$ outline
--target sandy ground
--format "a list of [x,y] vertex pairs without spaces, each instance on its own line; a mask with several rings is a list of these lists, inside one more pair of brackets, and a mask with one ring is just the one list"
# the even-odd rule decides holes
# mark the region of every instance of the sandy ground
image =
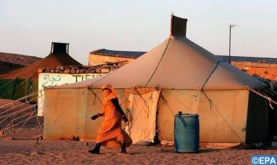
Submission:
[[[57,140],[58,141],[42,140],[37,143],[37,137],[41,136],[43,132],[43,127],[37,129],[38,123],[34,120],[27,123],[21,130],[20,126],[6,130],[2,136],[0,136],[0,165],[11,164],[60,164],[128,164],[144,164],[148,165],[157,164],[231,164],[251,164],[251,155],[277,155],[277,150],[270,149],[264,150],[247,150],[235,148],[226,148],[226,145],[222,146],[218,145],[200,145],[205,148],[200,148],[200,153],[195,153],[191,154],[185,153],[177,153],[174,151],[174,147],[166,147],[164,152],[161,145],[151,146],[142,146],[134,145],[127,149],[129,154],[121,154],[119,149],[113,149],[102,147],[101,150],[101,154],[96,155],[88,153],[88,150],[94,147],[94,143],[90,142]],[[3,122],[0,127],[5,128],[5,124]],[[19,134],[14,132],[20,129]],[[0,100],[0,102],[4,102],[7,100]],[[43,120],[39,122],[43,124]]]
[[174,151],[174,147],[166,147],[166,151],[162,151],[162,146],[159,145],[155,146],[140,146],[134,145],[128,148],[128,154],[121,154],[119,149],[113,149],[102,147],[101,150],[101,154],[96,155],[88,153],[88,149],[93,148],[94,143],[90,142],[90,143],[78,141],[58,141],[42,140],[37,144],[37,140],[0,140],[0,164],[152,164],[225,164],[251,164],[251,155],[277,155],[277,150],[248,150],[228,148],[229,149],[207,149],[209,148],[201,149],[200,153],[189,154],[185,153],[177,153]]

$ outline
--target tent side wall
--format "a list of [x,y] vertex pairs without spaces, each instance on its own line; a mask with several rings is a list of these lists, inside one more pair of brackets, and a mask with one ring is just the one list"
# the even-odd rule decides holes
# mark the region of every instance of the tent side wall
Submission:
[[247,118],[246,137],[246,143],[250,143],[261,142],[267,139],[269,134],[268,112],[268,101],[260,96],[252,92],[250,92],[249,95],[249,102]]
[[[265,140],[267,133],[267,125],[266,101],[262,98],[252,94],[246,89],[238,90],[211,90],[202,92],[197,90],[163,90],[158,106],[159,110],[157,118],[158,129],[160,130],[159,135],[160,140],[174,140],[174,115],[181,111],[184,113],[198,113],[200,122],[200,142],[233,142],[237,143],[254,142]],[[44,139],[69,139],[73,136],[78,136],[82,139],[95,139],[99,128],[103,119],[102,117],[94,121],[89,118],[98,112],[102,107],[102,95],[100,89],[76,88],[72,89],[45,89],[44,111],[45,118],[44,135]],[[124,89],[117,89],[119,94],[119,98],[122,108],[126,109],[126,101],[124,95]],[[258,130],[255,133],[254,129]]]
[[[198,113],[200,122],[200,142],[245,142],[246,132],[246,123],[247,117],[249,90],[213,90],[201,92],[202,91],[184,90],[164,90],[163,95],[165,102],[162,99],[159,104],[158,125],[160,132],[160,140],[174,140],[174,115],[181,111],[184,113]],[[259,109],[260,105],[255,108]]]
[[85,122],[86,115],[87,95],[88,91],[87,88],[77,88],[73,89],[45,89],[44,110],[44,139],[70,139],[74,136],[79,136],[82,140],[84,137]]
[[203,142],[241,143],[245,143],[246,133],[246,126],[247,116],[249,97],[249,89],[245,90],[219,90],[203,91],[201,94],[201,100],[199,104],[198,111],[199,116],[200,120],[200,141]]
[[159,134],[158,136],[160,140],[169,140],[173,141],[174,139],[174,115],[178,114],[178,111],[182,111],[184,113],[197,113],[198,107],[199,97],[193,97],[200,93],[198,92],[200,91],[192,90],[163,90],[161,94],[161,96],[160,100],[158,104],[158,111],[157,122],[158,126]]
[[[91,116],[97,113],[103,108],[101,100],[102,100],[102,94],[101,89],[75,88],[71,89],[51,89],[45,89],[44,110],[44,139],[70,139],[74,136],[79,136],[80,139],[95,139],[97,135],[98,130],[103,120],[102,116],[96,120],[92,121]],[[124,110],[125,108],[124,90],[117,90],[120,104]]]

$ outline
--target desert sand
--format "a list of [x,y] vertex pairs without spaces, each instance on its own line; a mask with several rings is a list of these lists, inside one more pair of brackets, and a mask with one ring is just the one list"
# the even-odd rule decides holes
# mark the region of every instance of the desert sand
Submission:
[[0,158],[1,156],[0,164],[147,164],[213,164],[251,164],[251,155],[263,155],[267,154],[272,155],[277,155],[277,150],[268,149],[266,150],[249,150],[233,148],[227,148],[223,149],[217,148],[201,148],[199,153],[176,153],[173,146],[164,148],[167,150],[162,151],[162,145],[150,146],[142,146],[134,145],[128,148],[128,154],[121,154],[119,149],[113,149],[102,147],[100,154],[89,154],[87,150],[93,148],[94,144],[93,142],[76,141],[65,141],[60,140],[54,141],[46,140],[42,140],[38,142],[35,140],[0,140]]
[[[37,137],[43,136],[43,126],[39,128],[36,119],[32,121],[28,122],[20,132],[14,133],[20,128],[10,129],[6,130],[4,135],[0,137],[0,165],[11,164],[42,164],[40,165],[49,164],[85,164],[133,164],[131,165],[140,164],[150,165],[155,164],[215,164],[251,164],[251,155],[277,155],[277,150],[273,149],[240,149],[237,147],[230,147],[234,145],[212,144],[205,145],[201,144],[200,153],[176,153],[173,146],[168,146],[163,149],[163,145],[145,146],[133,145],[127,149],[129,154],[121,154],[119,149],[113,149],[102,147],[100,154],[92,154],[87,151],[95,146],[93,142],[62,140],[37,140]],[[3,129],[5,125],[0,125]]]

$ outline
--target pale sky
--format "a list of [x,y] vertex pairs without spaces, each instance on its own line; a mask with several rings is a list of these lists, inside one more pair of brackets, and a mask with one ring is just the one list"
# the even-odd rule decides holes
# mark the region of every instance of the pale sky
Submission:
[[41,57],[45,57],[49,54],[51,42],[63,42],[70,43],[70,47],[69,54],[78,61],[86,65],[88,64],[88,55],[90,51],[103,48],[117,50],[142,51],[149,51],[166,39],[169,35],[171,13],[179,17],[188,18],[187,37],[194,42],[216,55],[228,55],[229,25],[234,24],[239,25],[232,29],[232,55],[242,56],[265,57],[270,57],[277,58],[277,0],[168,0],[57,0],[0,0],[0,52],[16,53]]

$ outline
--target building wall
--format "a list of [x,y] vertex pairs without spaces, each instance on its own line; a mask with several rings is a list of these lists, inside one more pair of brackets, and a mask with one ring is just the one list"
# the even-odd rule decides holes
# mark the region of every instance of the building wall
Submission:
[[248,61],[240,62],[236,62],[232,61],[231,64],[241,70],[253,76],[253,75],[257,75],[266,79],[275,80],[277,80],[277,64],[270,63],[258,62],[246,62]]
[[122,65],[129,63],[134,60],[136,59],[132,58],[125,58],[121,57],[107,56],[93,54],[89,54],[89,58],[88,65],[91,66],[101,64],[106,64],[108,62],[114,62],[127,61],[126,63],[122,63]]

